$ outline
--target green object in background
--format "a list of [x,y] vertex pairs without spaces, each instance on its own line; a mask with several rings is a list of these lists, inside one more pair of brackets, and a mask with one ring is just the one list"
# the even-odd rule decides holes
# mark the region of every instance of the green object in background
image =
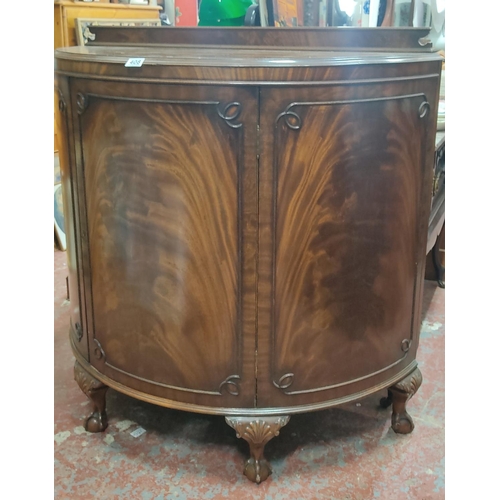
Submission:
[[201,0],[199,11],[199,26],[243,26],[246,12],[253,3],[253,0]]

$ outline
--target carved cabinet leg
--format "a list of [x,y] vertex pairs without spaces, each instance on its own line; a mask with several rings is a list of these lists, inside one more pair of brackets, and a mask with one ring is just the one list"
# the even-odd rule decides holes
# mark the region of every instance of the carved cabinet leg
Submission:
[[93,409],[92,413],[87,419],[84,426],[87,431],[92,432],[102,432],[107,428],[108,424],[106,410],[106,404],[105,397],[108,387],[88,373],[77,360],[74,367],[74,377],[80,388],[93,404]]
[[288,423],[290,418],[289,416],[281,416],[277,417],[226,417],[226,421],[228,425],[235,429],[238,438],[243,438],[249,443],[250,451],[250,457],[246,462],[244,472],[248,479],[254,482],[259,483],[267,479],[272,472],[271,466],[264,456],[264,447],[272,438],[279,435],[280,429]]
[[413,420],[406,410],[406,403],[418,390],[422,382],[422,374],[417,367],[412,373],[402,380],[388,389],[388,398],[381,398],[380,403],[383,408],[386,408],[393,404],[393,411],[391,421],[394,432],[402,434],[407,434],[412,432],[414,428]]

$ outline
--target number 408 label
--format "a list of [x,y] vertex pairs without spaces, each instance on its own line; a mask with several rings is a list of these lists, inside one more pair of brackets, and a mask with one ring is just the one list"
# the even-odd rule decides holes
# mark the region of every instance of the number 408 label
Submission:
[[145,58],[129,58],[125,64],[125,67],[141,67],[142,65],[145,60]]

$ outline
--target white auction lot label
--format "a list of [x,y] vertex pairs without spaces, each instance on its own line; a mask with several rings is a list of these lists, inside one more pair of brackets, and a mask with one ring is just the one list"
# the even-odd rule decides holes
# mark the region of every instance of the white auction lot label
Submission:
[[145,60],[145,58],[129,58],[125,64],[125,67],[141,67],[142,65]]

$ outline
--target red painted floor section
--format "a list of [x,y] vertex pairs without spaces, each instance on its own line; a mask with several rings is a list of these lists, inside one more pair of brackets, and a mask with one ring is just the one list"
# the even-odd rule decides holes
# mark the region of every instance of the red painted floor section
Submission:
[[[353,500],[431,500],[444,499],[444,399],[444,348],[445,344],[444,325],[445,292],[432,282],[425,283],[422,331],[418,358],[424,381],[419,391],[407,406],[416,426],[413,433],[405,436],[395,434],[390,427],[390,409],[384,410],[377,405],[385,391],[359,402],[319,412],[292,416],[288,425],[266,447],[266,455],[273,467],[273,475],[261,485],[252,484],[242,474],[243,464],[247,456],[247,446],[224,421],[224,417],[193,414],[163,408],[135,400],[110,389],[107,396],[109,427],[104,433],[88,434],[82,427],[83,419],[90,413],[91,405],[73,380],[73,358],[68,340],[69,306],[66,300],[66,254],[55,250],[55,452],[55,498],[76,500],[97,498],[101,500],[128,499],[132,500],[253,499],[297,500],[302,499]],[[130,434],[141,427],[147,431],[138,437]]]

